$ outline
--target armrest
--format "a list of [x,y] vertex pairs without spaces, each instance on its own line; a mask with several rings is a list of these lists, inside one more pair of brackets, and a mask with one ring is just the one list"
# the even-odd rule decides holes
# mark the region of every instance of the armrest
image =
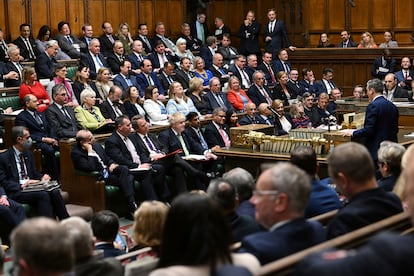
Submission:
[[76,175],[83,176],[87,176],[96,177],[96,178],[100,176],[100,172],[99,171],[95,171],[87,172],[75,169],[74,170],[74,174]]

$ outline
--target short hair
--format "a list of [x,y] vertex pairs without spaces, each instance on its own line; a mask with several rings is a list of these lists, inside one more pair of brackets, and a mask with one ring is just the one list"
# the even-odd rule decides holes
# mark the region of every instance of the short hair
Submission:
[[76,262],[80,261],[92,255],[94,250],[93,243],[93,233],[90,225],[83,219],[79,217],[74,216],[64,219],[59,223],[65,228],[74,247],[74,251]]
[[237,189],[240,203],[241,202],[247,200],[251,198],[253,189],[255,184],[254,179],[251,173],[244,169],[239,167],[237,167],[223,174],[223,179],[229,183],[233,184]]
[[269,105],[267,104],[269,103],[260,103],[258,107],[257,106],[259,113],[259,114],[263,114],[265,110],[266,111],[267,110]]
[[371,156],[367,149],[363,145],[353,142],[349,142],[340,145],[334,148],[333,152],[329,154],[327,159],[328,167],[328,171],[331,178],[335,178],[339,173],[342,173],[350,179],[358,183],[363,183],[371,179],[375,176],[375,169],[373,161]]
[[137,130],[139,128],[138,123],[137,121],[141,119],[144,119],[145,121],[145,117],[142,115],[138,114],[134,116],[131,119],[131,125],[134,130]]
[[119,229],[119,225],[118,216],[113,212],[108,210],[104,210],[96,213],[92,219],[91,224],[92,230],[95,237],[101,241],[106,241],[111,242],[115,240],[117,234]]
[[83,103],[86,98],[95,97],[96,97],[96,95],[95,91],[90,88],[85,88],[80,94],[80,98],[81,104]]
[[213,116],[215,116],[219,114],[221,112],[225,112],[225,111],[222,107],[218,107],[214,109],[212,113]]
[[117,89],[121,89],[122,92],[122,90],[119,86],[115,85],[111,86],[111,87],[108,93],[109,94],[115,94],[116,90]]
[[57,63],[56,63],[54,67],[54,72],[57,72],[66,67],[68,66],[64,63],[59,63],[61,62]]
[[127,118],[129,121],[129,117],[126,115],[122,115],[118,117],[115,120],[115,125],[118,129],[119,126],[123,126],[125,124],[124,122]]
[[207,191],[208,196],[213,200],[225,211],[229,211],[234,210],[236,206],[235,202],[238,197],[236,188],[234,185],[227,182],[221,178],[213,179],[209,184]]
[[389,141],[382,141],[378,150],[378,161],[381,162],[386,163],[390,168],[390,172],[394,175],[399,176],[399,175],[401,171],[401,163],[402,157],[406,150],[405,147],[397,143]]
[[217,38],[214,36],[208,36],[206,39],[206,45],[209,46],[213,45],[215,42],[216,44]]
[[209,87],[211,87],[213,82],[214,81],[218,81],[220,84],[220,79],[217,77],[212,77],[209,81]]
[[191,59],[187,57],[182,57],[180,61],[181,66],[182,65],[184,60],[189,60],[191,63]]
[[20,50],[18,46],[14,45],[12,45],[8,47],[7,54],[10,56],[12,52],[14,52],[16,50]]
[[183,120],[185,121],[185,115],[180,112],[176,112],[170,116],[169,119],[170,126],[171,126]]
[[229,33],[223,33],[222,37],[224,38],[225,37],[229,39],[230,41],[231,39],[231,37]]
[[30,24],[26,23],[22,23],[19,27],[19,29],[21,32],[24,27],[28,27],[31,28]]
[[52,47],[56,45],[58,45],[58,41],[53,39],[49,40],[46,42],[46,44],[45,48],[47,49]]
[[68,25],[68,28],[70,26],[69,22],[65,21],[61,21],[59,22],[57,28],[58,26],[58,31],[61,31],[64,25]]
[[189,112],[186,116],[186,121],[190,121],[194,119],[194,118],[199,116],[200,115],[196,112],[193,111]]
[[84,23],[81,28],[82,31],[85,31],[86,29],[86,27],[91,26],[93,26],[89,23]]
[[323,92],[318,96],[318,100],[321,99],[328,99],[329,101],[329,97],[328,93],[324,92]]
[[295,165],[303,170],[313,178],[317,171],[317,159],[316,154],[313,148],[309,146],[297,146],[291,153],[291,163]]
[[100,43],[99,39],[95,38],[92,38],[92,39],[89,44],[88,49],[92,49],[91,48],[95,43],[99,43],[100,45]]
[[311,185],[310,178],[305,171],[290,163],[286,162],[280,162],[268,170],[270,174],[268,180],[272,187],[272,190],[276,190],[280,192],[288,195],[289,199],[288,203],[290,210],[300,213],[303,213],[307,205],[311,189]]
[[308,68],[303,68],[302,71],[302,75],[303,77],[307,75],[308,72],[312,72],[312,69]]
[[202,79],[198,77],[194,77],[190,79],[189,84],[189,93],[193,93],[191,92],[198,90],[199,87],[204,83],[203,79]]
[[255,80],[257,75],[262,74],[264,75],[263,71],[259,70],[257,70],[253,73],[252,77],[254,81]]
[[36,97],[32,94],[28,94],[24,96],[23,101],[24,106],[26,107],[28,103],[30,103],[32,97]]
[[382,94],[383,92],[384,86],[381,80],[379,79],[370,79],[372,80],[368,80],[366,85],[367,89],[367,90],[372,89],[374,90],[376,94]]
[[144,201],[140,206],[134,213],[133,236],[134,241],[141,246],[158,246],[161,244],[161,240],[164,227],[164,223],[168,212],[168,207],[163,202],[157,201]]
[[231,263],[230,247],[231,241],[231,233],[228,224],[219,208],[212,202],[210,198],[204,195],[194,194],[182,194],[175,199],[172,203],[165,222],[160,254],[159,267],[165,267],[173,265],[181,265],[194,266],[205,265],[209,267],[210,271],[214,271],[218,264],[227,263]]
[[26,127],[22,126],[15,126],[12,128],[11,135],[11,136],[13,144],[15,144],[17,143],[17,139],[20,138],[24,137],[24,131],[28,131],[28,129]]
[[12,259],[16,266],[19,266],[19,260],[23,259],[30,267],[41,275],[47,275],[53,272],[67,272],[71,271],[74,265],[74,261],[75,257],[72,243],[65,228],[57,222],[49,218],[41,217],[36,218],[31,218],[24,221],[18,226],[14,230],[11,235]]
[[328,73],[334,73],[334,70],[332,68],[326,67],[324,68],[323,69],[322,74],[325,75]]
[[161,39],[157,39],[159,40],[156,40],[154,44],[154,48],[156,48],[160,45],[164,45],[165,47],[165,45]]

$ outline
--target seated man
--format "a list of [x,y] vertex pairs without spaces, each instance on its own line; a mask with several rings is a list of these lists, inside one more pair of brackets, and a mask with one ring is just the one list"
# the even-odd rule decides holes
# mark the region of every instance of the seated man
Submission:
[[229,148],[231,146],[230,135],[228,127],[225,123],[226,112],[221,108],[219,107],[213,110],[213,119],[210,123],[206,125],[204,136],[209,148],[213,150],[221,147],[225,147]]
[[209,82],[209,90],[203,97],[206,102],[207,102],[208,106],[208,113],[212,113],[215,108],[221,107],[224,111],[231,110],[233,109],[232,105],[229,103],[226,96],[222,91],[219,78],[215,77],[213,77]]
[[323,125],[329,126],[328,125],[336,124],[336,119],[327,109],[329,102],[329,95],[324,92],[320,94],[318,98],[317,105],[315,108],[316,109],[317,117],[315,117],[317,123],[312,125],[316,127]]
[[319,222],[304,219],[304,212],[309,198],[310,190],[310,185],[309,178],[304,171],[291,164],[285,162],[281,162],[273,167],[263,172],[260,176],[257,182],[255,191],[251,201],[256,206],[256,220],[269,231],[249,235],[242,240],[241,252],[247,252],[255,255],[262,265],[266,264],[322,242],[325,240],[325,232]]
[[[25,211],[23,206],[17,202],[13,200],[8,198],[3,188],[0,185],[0,220],[1,224],[0,233],[0,237],[2,244],[10,244],[9,240],[9,236],[12,230],[18,225],[26,218]],[[1,274],[1,268],[0,271]]]
[[[135,178],[141,182],[142,189],[145,200],[158,200],[159,198],[167,200],[169,196],[169,192],[165,182],[164,167],[158,167],[156,172],[151,166],[150,159],[143,154],[142,149],[138,146],[137,137],[131,134],[131,123],[127,116],[121,116],[116,119],[115,124],[116,129],[109,138],[106,139],[105,144],[105,150],[108,156],[118,164],[127,166],[131,170]],[[158,191],[158,196],[156,192],[156,191]]]
[[105,118],[106,119],[110,119],[113,121],[122,116],[127,115],[127,112],[121,100],[123,93],[122,89],[118,86],[117,85],[113,85],[110,89],[106,100],[100,105],[100,109],[102,114]]
[[329,173],[339,192],[345,196],[349,201],[330,221],[327,227],[327,238],[330,239],[347,233],[375,222],[396,214],[402,212],[402,205],[400,199],[394,194],[390,192],[386,192],[377,186],[374,163],[370,154],[364,146],[354,142],[342,144],[335,148],[333,152],[329,155],[327,160]]
[[8,197],[20,203],[25,203],[34,206],[38,215],[47,217],[63,219],[69,216],[64,203],[59,188],[48,192],[44,191],[38,191],[22,192],[26,186],[39,182],[39,180],[46,181],[51,179],[49,175],[38,172],[35,165],[34,158],[30,150],[32,143],[28,129],[22,126],[16,126],[12,128],[11,138],[12,136],[13,147],[9,149],[4,153],[0,155],[0,180],[1,186],[5,191]]
[[240,215],[236,213],[236,209],[239,203],[238,194],[236,186],[227,182],[223,179],[219,178],[211,181],[207,190],[208,195],[219,207],[222,210],[227,221],[232,230],[233,242],[240,242],[245,236],[261,231],[258,225],[254,219],[248,216],[244,215]]
[[114,258],[98,259],[94,257],[94,239],[92,230],[90,224],[81,218],[79,217],[72,217],[62,221],[60,224],[65,228],[68,233],[70,241],[72,242],[74,248],[75,266],[74,270],[77,276],[83,276],[100,275],[104,276],[123,275],[123,268],[120,262]]
[[272,112],[269,108],[269,105],[266,103],[260,103],[258,108],[259,114],[256,118],[257,118],[259,124],[266,124],[274,127],[275,121],[273,117],[274,114]]
[[119,229],[119,220],[118,216],[114,213],[108,210],[104,210],[96,213],[92,219],[91,223],[91,227],[95,238],[95,250],[103,250],[104,258],[113,257],[125,254],[127,252],[114,247],[114,242],[118,233]]
[[319,180],[318,174],[319,167],[317,160],[316,154],[313,148],[308,146],[299,146],[294,149],[291,153],[291,162],[306,172],[310,176],[312,180],[311,187],[311,191],[309,201],[305,211],[305,217],[307,218],[312,217],[334,210],[341,208],[341,204],[338,196],[335,190],[330,187]]
[[412,97],[409,97],[409,95],[408,90],[402,88],[402,87],[398,86],[398,81],[394,73],[389,73],[385,76],[384,80],[385,86],[384,93],[386,98],[390,101],[394,101],[394,98],[405,98],[411,100],[409,101],[413,101]]
[[51,80],[54,76],[54,67],[57,62],[55,58],[58,52],[59,48],[58,42],[55,40],[50,40],[46,42],[45,51],[37,56],[36,60],[35,61],[35,70],[37,74],[37,78],[40,80],[41,79],[47,79]]
[[55,156],[55,152],[59,150],[57,138],[52,128],[47,121],[44,113],[38,111],[38,101],[35,95],[29,94],[24,97],[23,102],[26,110],[22,111],[16,118],[15,123],[18,126],[24,126],[30,131],[32,139],[35,142],[34,147],[41,150],[42,155],[45,157],[45,166],[44,171],[50,175],[55,180],[59,180],[59,166],[58,161]]
[[11,236],[11,244],[13,249],[12,258],[12,275],[71,275],[75,260],[72,243],[65,228],[57,222],[47,218],[33,218],[25,221],[14,230]]
[[394,73],[396,69],[396,61],[392,56],[391,52],[388,48],[384,48],[382,56],[375,58],[371,68],[371,76],[379,79],[383,81],[387,73]]
[[246,111],[246,115],[241,118],[239,122],[240,125],[257,124],[259,123],[256,116],[256,104],[252,103],[254,102],[251,102],[247,103],[245,111]]
[[133,175],[129,173],[128,167],[116,163],[110,158],[108,156],[102,146],[98,142],[97,144],[91,132],[87,130],[80,130],[76,135],[76,145],[72,150],[71,155],[74,168],[86,172],[96,171],[100,172],[99,180],[100,179],[104,180],[106,185],[112,185],[120,187],[132,217],[137,207],[135,200],[135,196],[134,179]]
[[137,81],[137,80],[135,75],[131,73],[131,64],[128,60],[125,60],[121,61],[119,66],[118,69],[118,73],[113,80],[114,84],[122,88],[122,98],[125,98],[126,94],[126,90],[131,86],[135,86],[137,88],[139,87]]
[[127,56],[125,56],[124,49],[123,45],[121,41],[117,40],[118,41],[115,41],[113,45],[113,49],[112,53],[108,54],[107,59],[108,60],[106,60],[108,64],[110,69],[114,75],[119,73],[120,71],[120,66],[122,65],[123,61],[127,60]]

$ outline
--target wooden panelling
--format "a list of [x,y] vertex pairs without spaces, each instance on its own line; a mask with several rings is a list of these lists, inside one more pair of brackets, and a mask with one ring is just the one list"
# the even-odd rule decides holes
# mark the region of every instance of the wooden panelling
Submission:
[[345,3],[347,2],[336,0],[329,0],[328,10],[327,12],[329,15],[329,20],[326,25],[327,30],[335,31],[339,34],[345,27]]
[[153,8],[153,1],[149,0],[141,0],[143,1],[139,1],[139,22],[142,23],[146,23],[148,26],[149,32],[151,35],[154,31],[155,21],[159,19],[154,18],[154,13],[156,12]]
[[[64,21],[68,20],[67,19],[66,1],[64,0],[53,0],[49,2],[50,4],[50,9],[51,13],[49,15],[50,20],[51,24],[52,34],[55,35],[58,33],[57,28],[58,23],[63,20]],[[74,29],[74,34],[78,33],[80,31]],[[37,34],[38,29],[34,29],[33,32]],[[38,0],[36,1],[40,1],[42,0]]]
[[369,28],[370,19],[372,5],[370,5],[371,0],[366,0],[362,1],[357,1],[356,7],[350,8],[349,8],[351,15],[351,22],[350,22],[352,27],[353,33],[358,32],[362,32],[368,30]]
[[318,0],[309,0],[308,3],[307,9],[308,27],[310,29],[315,29],[324,30],[326,26],[326,17],[327,13],[326,8],[326,2],[328,1],[322,0],[324,1]]
[[67,14],[67,19],[70,24],[71,29],[76,35],[80,34],[82,25],[86,22],[85,11],[84,3],[83,0],[66,0],[67,2],[68,9]]
[[122,10],[123,8],[123,16],[122,18],[124,22],[127,22],[130,27],[130,32],[133,37],[137,33],[138,21],[138,5],[137,1],[133,0],[124,0]]
[[121,21],[125,21],[123,17],[122,16],[122,12],[121,5],[122,1],[116,0],[105,0],[104,13],[105,16],[104,21],[107,21],[111,23],[114,31],[114,33],[116,33],[118,29],[118,27],[121,22]]
[[394,0],[395,4],[395,15],[393,16],[395,21],[395,29],[408,29],[413,30],[414,21],[414,17],[412,16],[411,16],[414,9],[414,1],[400,0]]
[[44,16],[39,16],[39,13],[36,11],[47,11],[48,9],[48,2],[50,1],[32,1],[31,4],[32,10],[31,8],[32,18],[32,23],[31,21],[32,29],[32,33],[34,38],[36,38],[39,30],[41,26],[46,25],[48,25],[52,28],[50,29],[55,29],[57,28],[57,24],[53,25],[55,26],[51,26],[48,24],[50,23],[46,21]]
[[184,14],[184,8],[181,0],[172,0],[170,1],[169,2],[169,10],[173,12],[174,16],[168,16],[167,21],[169,25],[169,35],[173,37],[174,39],[179,36],[180,36],[181,32],[181,26],[183,22]]
[[17,0],[10,0],[5,2],[7,2],[7,7],[6,5],[7,10],[5,11],[8,15],[8,23],[7,21],[8,28],[7,32],[8,36],[9,39],[13,40],[19,36],[19,25],[25,22],[26,22],[26,13],[25,9],[26,9],[25,1]]
[[382,31],[389,28],[393,26],[393,1],[387,0],[375,0],[375,4],[371,5],[370,8],[372,15],[371,26],[370,31],[378,30],[376,31]]
[[94,31],[94,36],[99,37],[102,33],[102,29],[101,27],[104,20],[105,20],[104,13],[105,8],[103,4],[105,3],[104,1],[100,0],[90,0],[88,1],[89,7],[89,11],[87,19],[89,18],[89,22],[88,23],[92,24]]

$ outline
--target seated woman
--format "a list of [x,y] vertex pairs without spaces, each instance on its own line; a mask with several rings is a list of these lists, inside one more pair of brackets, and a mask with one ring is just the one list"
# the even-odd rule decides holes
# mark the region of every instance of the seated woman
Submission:
[[207,114],[207,113],[209,109],[209,104],[205,101],[203,97],[204,91],[203,84],[203,80],[197,77],[193,77],[189,82],[189,87],[188,92],[190,97],[199,113],[203,115]]
[[155,86],[148,86],[146,90],[145,91],[145,95],[144,108],[147,114],[147,116],[151,124],[169,125],[168,121],[169,115],[167,114],[167,110],[162,102],[158,100],[159,92],[157,87]]
[[241,89],[239,79],[235,76],[231,76],[229,79],[229,90],[227,93],[227,98],[229,102],[237,113],[241,113],[244,112],[246,107],[247,103],[251,102],[250,98],[247,95],[245,91]]
[[131,46],[133,42],[130,31],[130,27],[129,27],[128,23],[125,22],[120,24],[117,33],[118,39],[120,40],[123,46],[125,55],[128,55],[132,53]]
[[81,63],[78,67],[75,74],[74,81],[72,85],[73,91],[78,102],[80,102],[80,93],[85,89],[92,89],[97,95],[98,104],[101,104],[103,101],[98,92],[97,88],[95,84],[90,78],[90,69],[88,66]]
[[85,89],[80,93],[81,106],[76,107],[74,111],[75,111],[75,115],[76,119],[83,129],[86,129],[96,133],[109,132],[114,129],[114,122],[110,119],[105,119],[102,114],[99,108],[95,106],[96,98],[96,94],[93,90],[89,89]]
[[43,112],[47,109],[51,102],[50,97],[41,83],[37,79],[37,75],[33,67],[25,67],[22,72],[22,82],[19,89],[19,96],[23,105],[23,100],[26,95],[31,94],[37,97],[38,101],[38,111]]
[[405,152],[405,147],[397,143],[388,141],[384,141],[380,143],[380,147],[378,150],[378,162],[379,170],[381,174],[382,178],[379,179],[377,183],[379,188],[380,187],[386,191],[392,191],[396,182],[400,175],[401,171],[401,163],[402,157]]
[[285,106],[289,106],[289,100],[292,100],[297,98],[297,96],[290,86],[287,85],[289,80],[288,74],[284,71],[279,71],[276,75],[278,82],[275,87],[274,89],[275,93],[275,98],[278,99],[282,100]]
[[254,275],[260,267],[258,260],[252,255],[248,253],[230,253],[230,246],[232,241],[230,230],[222,212],[207,196],[193,193],[180,195],[173,202],[169,211],[165,222],[160,253],[159,268],[151,273],[152,276],[169,275],[215,275],[216,270],[222,266],[228,264],[232,264],[245,267]]
[[72,86],[68,79],[66,79],[67,71],[67,65],[62,63],[57,63],[55,66],[55,76],[52,80],[48,85],[46,89],[50,97],[52,94],[52,88],[57,84],[63,84],[65,87],[67,91],[68,100],[67,101],[66,106],[71,106],[69,107],[75,108],[79,105],[73,91]]
[[398,47],[398,45],[397,41],[393,40],[392,39],[392,35],[391,31],[385,31],[384,34],[384,42],[379,45],[379,48],[389,48]]
[[292,103],[290,110],[291,119],[293,124],[293,128],[312,128],[312,124],[309,117],[305,114],[304,109],[303,102],[301,101],[296,101]]
[[[47,25],[43,25],[39,30],[37,37],[35,41],[37,47],[41,54],[45,51],[47,41],[49,41],[51,37],[51,30],[49,26]],[[55,57],[56,60],[67,60],[71,59],[70,57],[59,48],[58,51],[57,55]]]
[[[190,59],[191,63],[193,63],[195,58],[193,54],[190,50],[187,50],[187,43],[185,39],[183,38],[178,38],[176,42],[176,49],[175,53],[180,59],[180,60],[184,57],[186,57]],[[176,63],[178,67],[180,66],[180,62],[178,62]]]
[[241,125],[238,122],[239,119],[236,112],[233,110],[227,110],[226,113],[226,120],[225,124],[229,127],[237,127]]
[[143,101],[142,100],[139,96],[139,92],[137,88],[134,86],[129,86],[126,91],[126,96],[123,103],[129,117],[130,118],[131,118],[136,115],[141,115],[145,117],[146,113],[144,109],[141,105]]
[[272,108],[277,112],[274,122],[275,126],[275,135],[279,136],[288,134],[289,132],[293,127],[293,123],[289,114],[284,111],[284,107],[283,103],[284,102],[279,99],[275,99],[272,104]]
[[129,252],[147,247],[152,247],[151,251],[138,255],[137,260],[147,257],[159,258],[160,252],[160,248],[165,219],[168,211],[168,206],[162,202],[158,201],[144,201],[134,213],[134,220],[132,238],[129,243]]
[[379,47],[377,46],[371,33],[369,32],[364,32],[363,34],[362,32],[360,44],[359,43],[358,48],[375,48]]
[[322,33],[320,36],[319,44],[318,44],[317,48],[331,48],[335,47],[335,45],[331,43],[330,44],[329,38],[327,33]]
[[98,73],[96,79],[96,86],[98,93],[103,100],[106,100],[108,94],[110,89],[114,84],[112,80],[110,80],[111,78],[111,74],[109,69],[105,67],[101,67],[98,71]]
[[175,81],[176,82],[172,82],[169,88],[169,100],[167,103],[167,113],[171,115],[177,112],[181,113],[185,116],[191,111],[195,112],[199,114],[200,114],[194,105],[193,101],[185,95],[184,90],[181,84],[180,83]]
[[208,89],[209,87],[209,82],[213,76],[212,72],[209,70],[205,69],[205,63],[203,58],[199,56],[196,56],[194,59],[194,63],[193,61],[195,71],[194,72],[195,76],[201,78],[203,81],[203,87],[204,89]]

